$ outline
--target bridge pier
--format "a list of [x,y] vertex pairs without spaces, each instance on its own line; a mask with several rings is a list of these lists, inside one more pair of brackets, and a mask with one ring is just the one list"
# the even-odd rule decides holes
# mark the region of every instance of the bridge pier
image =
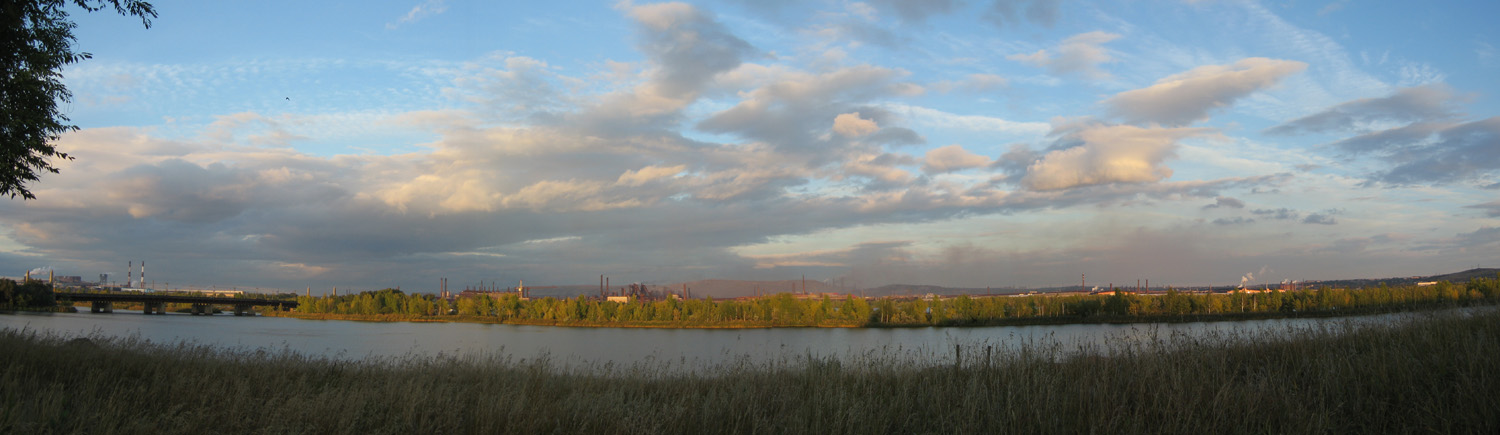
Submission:
[[252,306],[245,304],[235,304],[234,307],[234,316],[243,316],[248,315],[253,316],[254,314],[251,310]]
[[91,313],[112,313],[113,306],[112,302],[106,301],[93,301],[91,304]]
[[191,314],[196,316],[197,315],[212,315],[212,308],[209,304],[194,303],[191,307]]
[[165,302],[144,302],[143,305],[144,305],[143,314],[149,315],[154,314],[165,314]]

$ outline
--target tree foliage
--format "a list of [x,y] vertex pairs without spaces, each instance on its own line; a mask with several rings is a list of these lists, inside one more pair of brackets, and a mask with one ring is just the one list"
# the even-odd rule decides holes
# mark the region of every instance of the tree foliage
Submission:
[[59,103],[70,102],[72,95],[62,82],[62,67],[91,58],[90,53],[74,51],[73,29],[77,26],[69,18],[67,6],[71,4],[90,12],[111,8],[122,15],[139,17],[147,28],[157,15],[151,4],[137,0],[6,0],[0,6],[0,82],[0,195],[30,199],[36,198],[25,184],[38,180],[41,171],[57,173],[58,169],[52,165],[52,159],[71,159],[71,155],[57,150],[54,143],[63,133],[78,130],[59,109]]
[[590,298],[557,299],[550,297],[522,300],[514,293],[456,298],[451,308],[448,301],[429,294],[408,294],[392,289],[331,297],[299,297],[299,311],[312,314],[371,316],[393,316],[401,318],[442,317],[489,322],[609,326],[613,325],[684,326],[875,326],[978,325],[1036,321],[1049,322],[1091,318],[1106,321],[1200,318],[1204,316],[1275,316],[1377,309],[1398,309],[1447,304],[1488,303],[1500,302],[1500,279],[1476,279],[1464,284],[1440,283],[1432,286],[1380,287],[1353,289],[1322,288],[1291,292],[1275,291],[1255,293],[1191,294],[1171,290],[1158,295],[1098,295],[937,298],[933,299],[861,298],[800,297],[786,293],[748,300],[720,300],[706,299],[611,302]]
[[52,287],[43,281],[35,280],[26,280],[20,283],[7,279],[0,279],[0,300],[0,304],[8,308],[43,308],[55,306],[55,299]]

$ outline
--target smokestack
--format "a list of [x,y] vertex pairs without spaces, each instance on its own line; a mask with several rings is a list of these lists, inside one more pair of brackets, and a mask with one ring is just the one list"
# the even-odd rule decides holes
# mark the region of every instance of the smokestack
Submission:
[[134,286],[133,276],[133,272],[134,266],[133,261],[128,261],[127,272],[127,282],[125,287],[129,288]]
[[140,287],[145,288],[146,286],[146,282],[145,263],[146,262],[142,261],[141,268],[141,283]]

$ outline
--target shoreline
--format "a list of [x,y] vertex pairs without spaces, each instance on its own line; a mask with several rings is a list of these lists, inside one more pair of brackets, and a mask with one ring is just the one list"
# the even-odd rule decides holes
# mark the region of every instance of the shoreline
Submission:
[[939,324],[844,323],[810,324],[741,323],[697,324],[678,322],[645,322],[631,323],[503,319],[474,316],[417,316],[392,314],[376,315],[319,313],[302,313],[266,310],[259,313],[264,316],[311,320],[389,323],[394,322],[423,323],[467,323],[581,328],[660,329],[770,329],[793,328],[857,328],[880,329],[1000,327],[1007,326],[1037,326],[1174,323],[1205,323],[1304,318],[1332,318],[1410,312],[1422,312],[1456,308],[1487,306],[1500,306],[1500,302],[1484,300],[1472,300],[1461,303],[1452,301],[1295,312],[1253,312],[1179,315],[1125,316],[1066,316],[1011,318]]

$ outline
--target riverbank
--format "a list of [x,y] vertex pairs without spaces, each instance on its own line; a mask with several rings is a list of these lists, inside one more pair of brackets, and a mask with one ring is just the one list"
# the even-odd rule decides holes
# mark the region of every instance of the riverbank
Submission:
[[48,337],[8,329],[0,332],[0,432],[188,432],[211,427],[230,432],[367,433],[441,432],[446,433],[763,433],[767,432],[888,433],[1100,432],[1105,433],[1307,433],[1432,432],[1491,433],[1499,430],[1500,351],[1500,310],[1478,310],[1467,313],[1418,314],[1384,325],[1265,330],[1254,334],[1124,340],[1079,354],[1068,343],[1030,343],[1013,352],[995,353],[966,349],[960,364],[934,367],[898,357],[872,354],[852,360],[816,358],[760,364],[732,363],[685,372],[660,368],[661,363],[561,367],[546,358],[415,356],[350,362],[287,352],[226,350],[209,346],[152,344],[133,339]]
[[1240,291],[1224,294],[1184,293],[1171,290],[1157,294],[1083,294],[882,298],[869,299],[853,296],[778,294],[750,299],[628,299],[622,302],[585,297],[558,298],[522,298],[516,291],[468,295],[450,299],[419,293],[407,294],[395,289],[325,297],[299,296],[295,313],[265,312],[269,314],[309,319],[376,321],[459,322],[588,327],[741,329],[745,328],[995,326],[1132,323],[1162,323],[1337,316],[1464,306],[1500,304],[1500,279],[1475,278],[1461,284],[1441,282],[1430,285],[1344,289],[1322,287],[1289,291]]
[[1460,301],[1437,301],[1384,306],[1361,306],[1338,309],[1215,313],[1172,315],[1110,315],[997,318],[978,319],[966,321],[954,320],[942,324],[829,321],[813,324],[786,324],[771,322],[737,321],[720,321],[716,323],[699,323],[674,321],[596,322],[513,318],[507,319],[494,316],[469,316],[445,315],[304,313],[268,310],[259,311],[260,315],[308,320],[329,320],[365,322],[468,323],[597,328],[719,329],[810,328],[898,328],[1027,326],[1089,324],[1120,324],[1218,322],[1300,318],[1323,318],[1443,310],[1463,307],[1500,305],[1500,300],[1482,299]]

